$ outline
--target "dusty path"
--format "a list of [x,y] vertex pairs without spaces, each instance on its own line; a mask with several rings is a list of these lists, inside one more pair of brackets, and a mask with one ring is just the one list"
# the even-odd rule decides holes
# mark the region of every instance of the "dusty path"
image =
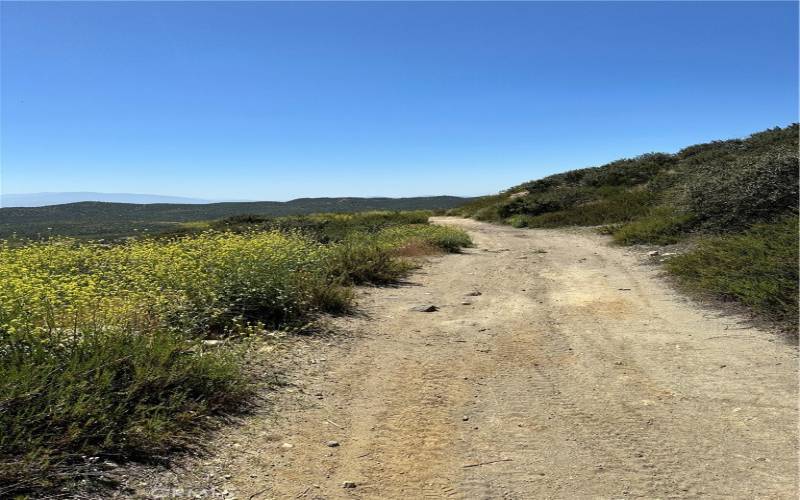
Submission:
[[[519,230],[457,219],[438,219],[469,230],[477,246],[463,254],[438,257],[410,278],[410,286],[366,290],[359,301],[367,317],[341,320],[341,326],[355,333],[354,341],[324,351],[325,360],[302,381],[297,403],[274,419],[237,430],[247,453],[228,452],[225,484],[239,498],[489,499],[578,498],[797,498],[797,358],[795,348],[779,338],[694,306],[655,277],[656,271],[626,250],[607,246],[605,239],[585,232]],[[410,311],[415,305],[436,304],[441,310],[427,313]],[[345,481],[356,482],[356,488],[342,488]]]

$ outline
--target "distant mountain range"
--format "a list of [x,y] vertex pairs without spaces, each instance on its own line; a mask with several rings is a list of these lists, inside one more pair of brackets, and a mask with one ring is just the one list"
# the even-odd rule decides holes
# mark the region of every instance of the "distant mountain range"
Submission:
[[149,194],[115,193],[83,192],[42,192],[40,193],[10,194],[0,195],[0,207],[37,207],[89,201],[140,204],[168,203],[181,204],[203,204],[221,200],[211,200],[174,196],[155,195]]
[[[273,201],[204,203],[200,201],[179,203],[152,202],[122,203],[88,201],[35,207],[10,207],[0,208],[0,238],[7,238],[13,235],[34,238],[58,235],[65,235],[83,238],[115,238],[145,233],[156,233],[174,229],[187,222],[211,220],[238,215],[282,216],[329,212],[353,212],[375,210],[424,210],[447,209],[462,205],[474,199],[451,196],[433,196],[428,197],[394,198],[302,198],[284,202]],[[143,195],[119,195],[124,196],[147,196]]]

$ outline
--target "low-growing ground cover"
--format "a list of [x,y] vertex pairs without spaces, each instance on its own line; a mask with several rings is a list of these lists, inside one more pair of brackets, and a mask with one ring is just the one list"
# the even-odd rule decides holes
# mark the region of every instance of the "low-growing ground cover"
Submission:
[[694,250],[667,260],[666,268],[676,275],[687,287],[737,301],[749,306],[766,317],[791,326],[796,332],[798,315],[798,217],[792,216],[772,224],[757,224],[745,232],[707,238],[700,241]]
[[[60,239],[23,245],[0,244],[0,489],[0,496],[54,486],[69,478],[86,457],[105,457],[120,460],[164,453],[187,446],[213,415],[237,410],[247,403],[253,389],[241,362],[246,340],[270,329],[304,329],[323,312],[341,313],[352,308],[351,284],[378,284],[397,280],[414,265],[401,257],[411,248],[450,253],[470,244],[467,234],[459,230],[428,225],[426,213],[373,213],[358,215],[322,215],[264,226],[262,221],[239,220],[234,231],[209,230],[173,238],[145,238],[114,246]],[[224,349],[209,346],[209,338],[241,339],[226,343]]]

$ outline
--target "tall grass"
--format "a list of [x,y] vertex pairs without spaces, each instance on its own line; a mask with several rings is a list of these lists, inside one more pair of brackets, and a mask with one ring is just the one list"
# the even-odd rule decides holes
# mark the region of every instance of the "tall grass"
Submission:
[[210,423],[207,417],[238,408],[251,396],[252,387],[239,365],[238,349],[205,351],[197,340],[177,332],[159,331],[140,333],[113,331],[92,331],[71,338],[55,333],[37,335],[0,333],[0,429],[0,497],[7,498],[11,492],[58,486],[61,480],[69,480],[74,467],[85,463],[85,457],[106,457],[114,460],[161,455],[167,452],[190,445],[194,437]]

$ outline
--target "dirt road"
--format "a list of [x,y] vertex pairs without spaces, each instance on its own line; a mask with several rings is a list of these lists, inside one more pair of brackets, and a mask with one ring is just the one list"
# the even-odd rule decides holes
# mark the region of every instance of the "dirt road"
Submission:
[[[436,220],[468,229],[477,246],[461,254],[437,257],[411,277],[407,286],[363,290],[359,301],[365,317],[342,319],[339,326],[353,333],[355,340],[317,352],[313,371],[299,369],[298,393],[276,419],[253,419],[230,438],[239,445],[224,452],[225,485],[237,498],[502,499],[561,498],[797,498],[797,350],[780,338],[688,302],[656,276],[656,267],[642,265],[642,256],[607,245],[607,239],[584,231],[521,230],[458,219]],[[416,312],[414,306],[436,304],[438,312]]]

